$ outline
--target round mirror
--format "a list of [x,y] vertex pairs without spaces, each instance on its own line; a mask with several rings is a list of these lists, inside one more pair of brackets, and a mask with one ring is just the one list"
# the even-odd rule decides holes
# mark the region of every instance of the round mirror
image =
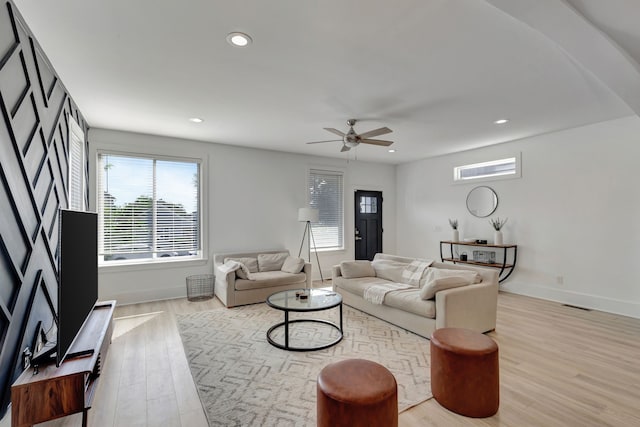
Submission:
[[498,204],[498,197],[494,190],[486,186],[480,186],[471,190],[468,195],[466,201],[468,211],[474,216],[482,218],[487,217],[493,213],[496,209]]

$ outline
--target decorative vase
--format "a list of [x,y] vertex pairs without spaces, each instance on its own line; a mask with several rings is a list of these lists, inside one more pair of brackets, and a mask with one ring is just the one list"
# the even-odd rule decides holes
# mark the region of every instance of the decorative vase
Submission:
[[452,241],[454,242],[458,242],[459,240],[459,231],[456,229],[453,230],[453,234]]
[[502,231],[498,230],[497,229],[494,233],[494,244],[498,245],[502,245],[503,243],[503,236]]

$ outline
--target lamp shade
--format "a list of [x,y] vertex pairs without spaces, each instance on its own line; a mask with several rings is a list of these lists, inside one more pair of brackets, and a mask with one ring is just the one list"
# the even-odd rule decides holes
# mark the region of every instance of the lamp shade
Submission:
[[299,208],[298,213],[298,221],[302,222],[306,222],[308,221],[313,222],[317,222],[319,218],[319,213],[318,209],[308,208]]

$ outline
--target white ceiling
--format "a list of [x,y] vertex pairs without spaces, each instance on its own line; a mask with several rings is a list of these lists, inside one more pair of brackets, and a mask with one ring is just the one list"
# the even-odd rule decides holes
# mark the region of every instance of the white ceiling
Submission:
[[[360,132],[387,125],[394,132],[379,138],[393,140],[396,153],[390,155],[384,147],[362,145],[348,154],[361,160],[398,163],[487,145],[640,113],[640,0],[368,0],[305,2],[297,0],[190,1],[144,0],[13,0],[91,126],[323,156],[346,157],[339,142],[305,145],[309,141],[335,139],[323,127],[347,130],[346,119],[360,119],[354,128]],[[244,49],[230,47],[224,38],[232,30],[249,33],[255,42]],[[511,121],[499,127],[492,121],[505,117]],[[203,117],[204,124],[190,123],[188,117]]]

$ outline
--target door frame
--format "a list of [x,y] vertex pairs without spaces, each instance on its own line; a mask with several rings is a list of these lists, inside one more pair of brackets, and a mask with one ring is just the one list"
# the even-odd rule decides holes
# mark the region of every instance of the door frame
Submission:
[[384,252],[384,210],[383,206],[384,198],[384,191],[380,188],[369,188],[365,186],[354,186],[352,199],[353,203],[352,217],[351,220],[352,228],[351,241],[353,244],[353,258],[356,259],[356,246],[357,244],[355,231],[357,226],[356,223],[356,219],[358,207],[355,196],[357,192],[375,192],[380,194],[380,204],[379,208],[380,216],[380,241],[381,239],[380,251]]

